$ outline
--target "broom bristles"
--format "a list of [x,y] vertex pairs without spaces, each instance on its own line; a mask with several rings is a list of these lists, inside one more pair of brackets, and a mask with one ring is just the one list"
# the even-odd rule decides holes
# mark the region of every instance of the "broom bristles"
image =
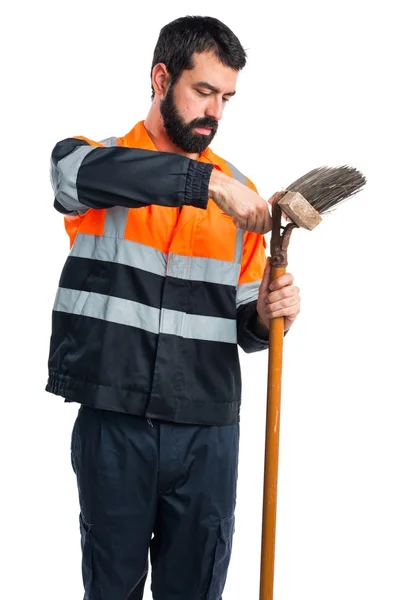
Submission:
[[366,178],[361,172],[352,167],[347,165],[336,167],[321,167],[314,169],[298,179],[288,186],[286,190],[298,192],[321,214],[331,212],[337,205],[358,193],[363,188],[366,183]]

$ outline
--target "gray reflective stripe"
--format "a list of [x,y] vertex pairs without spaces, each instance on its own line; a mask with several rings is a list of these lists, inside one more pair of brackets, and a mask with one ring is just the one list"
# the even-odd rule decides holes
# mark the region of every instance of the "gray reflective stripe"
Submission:
[[[124,238],[126,223],[128,215],[128,208],[116,206],[111,208],[107,209],[104,230],[104,236]],[[100,141],[105,147],[111,147],[118,146],[117,137],[113,136]]]
[[104,227],[104,231],[103,235],[107,237],[119,238],[123,239],[124,237],[126,225],[129,209],[124,207],[119,206],[115,206],[106,210],[106,215]]
[[[235,263],[241,263],[243,250],[244,231],[238,229],[237,231],[235,251],[235,255],[234,259]],[[248,185],[246,178],[231,162],[225,161],[229,168],[231,172],[233,177],[245,185]]]
[[[128,208],[116,206],[111,208],[107,209],[104,230],[104,236],[124,238],[124,236],[128,214]],[[117,137],[111,135],[111,137],[103,139],[100,143],[107,147],[111,147],[118,146]]]
[[237,286],[240,272],[240,264],[227,261],[197,257],[189,257],[173,254],[168,255],[148,246],[128,240],[114,237],[102,237],[89,234],[78,234],[70,252],[70,256],[118,263],[144,270],[162,276],[168,275],[175,278],[221,284],[222,285]]
[[161,309],[161,318],[160,331],[163,333],[174,335],[189,339],[193,339],[231,343],[237,343],[237,329],[236,320],[198,315],[187,314],[182,312],[166,309]]
[[57,201],[69,211],[73,211],[77,214],[85,213],[90,208],[79,202],[78,198],[76,182],[79,169],[86,156],[96,148],[92,146],[80,146],[58,162],[56,169],[57,175],[57,181],[54,181],[54,173],[53,176],[53,187]]
[[235,250],[234,261],[235,263],[239,263],[240,266],[241,264],[243,251],[244,241],[244,231],[240,229],[237,230],[236,239]]
[[236,320],[196,315],[190,315],[178,311],[163,309],[162,310],[132,301],[102,294],[63,288],[59,288],[57,294],[54,306],[55,311],[84,316],[138,328],[156,334],[160,332],[189,339],[196,339],[229,343],[237,343],[236,326]]
[[[244,304],[257,300],[258,296],[258,292],[261,280],[239,285],[237,287],[236,304],[237,308]],[[235,253],[235,262],[241,263],[244,245],[244,230],[238,230],[237,233]],[[248,182],[245,176],[232,164],[227,161],[226,162],[230,170],[231,170],[232,176],[244,184],[248,186]]]
[[56,311],[100,319],[106,321],[139,328],[154,333],[159,333],[159,326],[160,310],[156,308],[128,300],[107,295],[64,288],[59,288],[55,301],[54,310]]
[[261,283],[261,279],[253,282],[238,285],[237,291],[236,304],[237,308],[243,304],[245,304],[257,300],[258,296],[259,287]]
[[111,237],[103,237],[87,234],[78,234],[70,252],[70,256],[117,263],[144,270],[157,275],[165,276],[167,261],[167,256],[163,253],[151,247],[133,241]]
[[117,139],[117,137],[110,137],[100,141],[100,143],[107,147],[109,147],[118,146]]
[[232,262],[198,257],[190,257],[174,254],[168,254],[168,260],[167,275],[181,279],[221,284],[222,285],[236,286],[239,278],[240,270],[240,265]]
[[229,168],[231,172],[233,177],[245,185],[248,185],[246,178],[234,165],[227,161],[225,161]]

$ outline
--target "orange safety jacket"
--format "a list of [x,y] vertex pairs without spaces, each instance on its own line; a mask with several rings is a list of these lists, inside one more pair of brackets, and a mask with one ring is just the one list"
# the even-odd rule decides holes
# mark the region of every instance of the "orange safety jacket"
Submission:
[[224,425],[238,422],[241,402],[241,379],[238,346],[248,353],[268,348],[268,340],[258,336],[256,325],[256,300],[266,261],[264,236],[236,229],[230,218],[207,196],[211,170],[216,167],[255,189],[253,183],[233,166],[207,148],[196,161],[175,153],[157,152],[141,120],[126,136],[95,142],[83,137],[68,138],[55,145],[50,159],[55,208],[65,216],[65,226],[70,238],[70,251],[61,275],[52,315],[47,391],[64,397],[66,401],[147,417],[194,424]]

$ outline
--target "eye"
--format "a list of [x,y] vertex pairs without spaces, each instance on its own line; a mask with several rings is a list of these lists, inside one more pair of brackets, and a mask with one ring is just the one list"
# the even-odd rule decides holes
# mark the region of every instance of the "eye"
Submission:
[[224,103],[228,103],[229,102],[229,98],[224,97],[223,100]]
[[203,97],[207,97],[211,95],[210,93],[201,92],[200,90],[196,90],[199,95]]

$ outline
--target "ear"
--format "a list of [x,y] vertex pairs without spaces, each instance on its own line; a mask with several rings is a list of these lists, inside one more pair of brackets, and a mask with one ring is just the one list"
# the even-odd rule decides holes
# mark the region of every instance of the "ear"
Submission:
[[170,76],[166,67],[165,63],[158,63],[153,67],[152,74],[152,82],[155,94],[163,98],[167,92],[168,87],[170,82]]

